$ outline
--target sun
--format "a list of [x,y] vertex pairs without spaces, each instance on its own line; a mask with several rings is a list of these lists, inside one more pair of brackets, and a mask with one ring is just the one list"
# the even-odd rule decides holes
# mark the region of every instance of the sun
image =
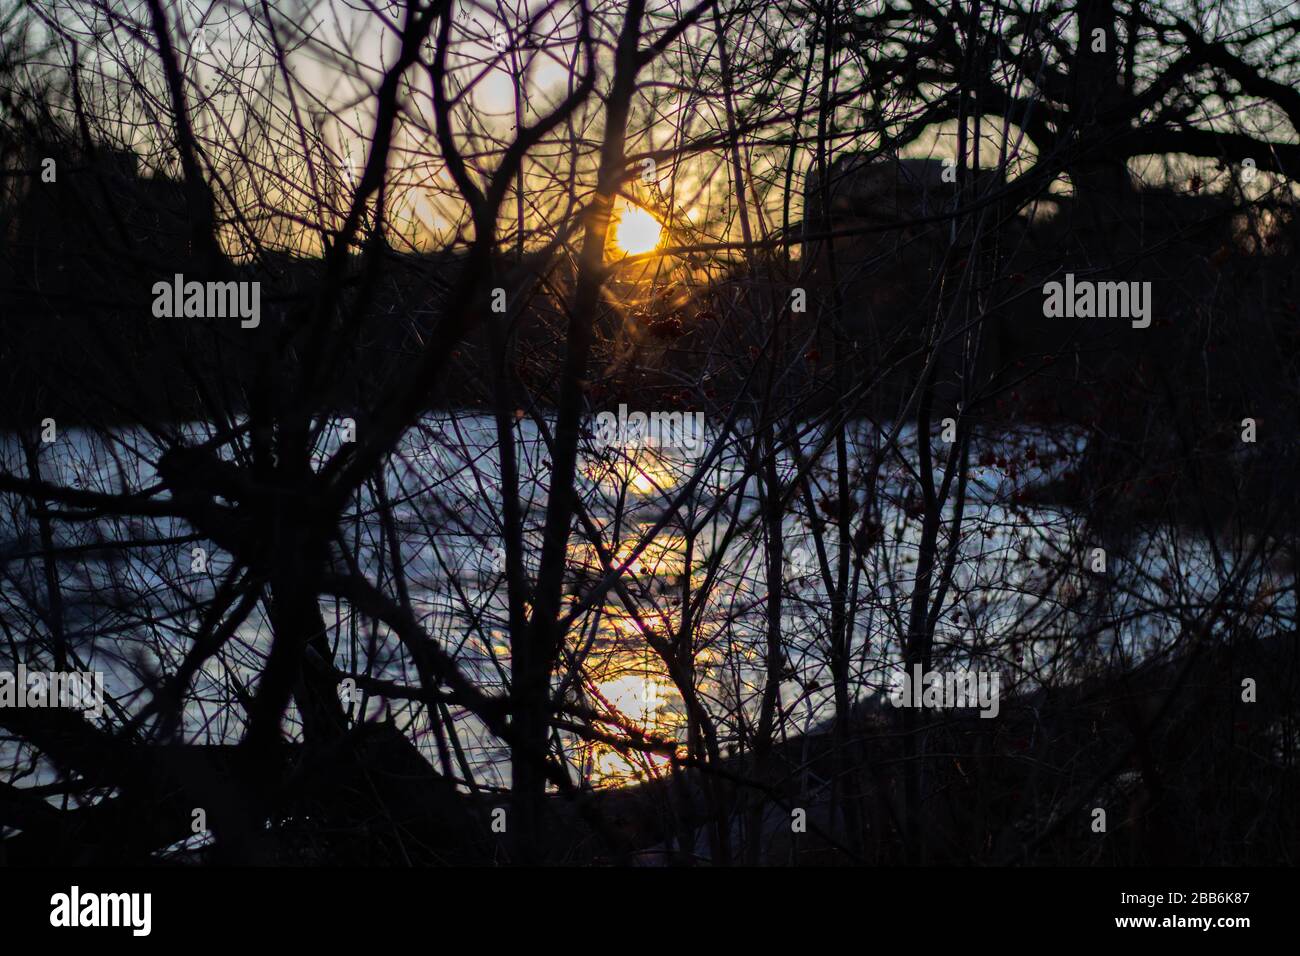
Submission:
[[661,239],[662,225],[652,214],[642,208],[629,205],[620,213],[615,229],[615,241],[618,247],[630,256],[651,252],[657,247]]

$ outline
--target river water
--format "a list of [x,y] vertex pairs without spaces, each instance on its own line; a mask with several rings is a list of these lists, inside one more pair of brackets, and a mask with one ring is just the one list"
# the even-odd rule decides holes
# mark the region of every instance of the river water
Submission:
[[[619,736],[629,727],[684,744],[686,724],[681,696],[645,635],[676,636],[687,601],[695,686],[725,745],[740,741],[755,725],[767,667],[767,553],[750,430],[742,423],[725,436],[710,424],[706,443],[719,454],[655,446],[635,440],[611,447],[592,437],[580,461],[583,505],[615,559],[624,563],[654,526],[662,525],[623,575],[636,614],[614,593],[573,619],[557,678],[556,693],[601,715],[599,729]],[[1059,676],[1087,654],[1148,653],[1174,639],[1183,623],[1178,610],[1211,595],[1232,566],[1218,567],[1205,544],[1173,529],[1138,533],[1126,553],[1107,553],[1105,574],[1118,583],[1098,606],[1095,542],[1068,509],[1033,503],[1034,491],[1078,465],[1084,442],[1077,435],[1023,428],[974,439],[961,531],[950,540],[951,497],[939,543],[942,556],[952,551],[952,583],[936,625],[938,656],[949,666],[999,672],[1003,694]],[[406,436],[385,472],[406,588],[419,622],[473,681],[490,694],[505,692],[511,655],[501,563],[500,479],[493,421],[477,412],[431,414]],[[190,530],[181,521],[104,516],[55,524],[65,631],[84,669],[103,671],[120,720],[143,704],[158,673],[171,673],[190,646],[202,611],[231,560],[210,542],[184,540]],[[855,589],[851,687],[859,700],[892,687],[914,581],[920,530],[914,430],[858,423],[849,428],[848,456],[856,529],[874,472],[877,494]],[[836,515],[835,453],[811,425],[799,439],[809,493],[794,496],[783,521],[781,734],[794,735],[823,724],[831,714],[830,611],[808,499],[823,519]],[[229,705],[253,689],[271,634],[260,604],[194,681],[182,728],[188,741],[234,742],[243,734],[242,707]],[[159,449],[143,431],[127,428],[106,436],[69,428],[41,450],[42,474],[56,483],[115,493],[151,487]],[[6,667],[29,635],[49,633],[49,602],[35,521],[25,502],[0,494]],[[394,634],[332,599],[321,602],[340,671],[415,685],[414,668]],[[398,593],[376,496],[369,487],[358,493],[341,524],[340,548],[389,595]],[[535,573],[549,477],[546,441],[534,422],[522,417],[515,431],[530,572]],[[662,772],[662,758],[632,755],[563,735],[573,778],[593,788],[625,784]],[[480,786],[509,786],[508,754],[471,714],[450,710],[458,750]],[[366,716],[390,716],[439,765],[426,710],[400,699],[366,698]],[[576,534],[569,553],[569,574],[582,592],[604,572],[595,548]],[[1285,580],[1262,568],[1250,591],[1284,613],[1293,599]],[[25,473],[21,449],[11,435],[0,447],[6,471]],[[800,468],[794,455],[782,454],[778,475],[787,484]],[[821,537],[833,568],[838,558],[834,524]],[[334,426],[321,440],[322,461],[342,437]],[[941,480],[946,448],[936,434],[936,480]],[[197,441],[207,430],[194,424],[186,430]],[[697,471],[693,492],[678,500]]]

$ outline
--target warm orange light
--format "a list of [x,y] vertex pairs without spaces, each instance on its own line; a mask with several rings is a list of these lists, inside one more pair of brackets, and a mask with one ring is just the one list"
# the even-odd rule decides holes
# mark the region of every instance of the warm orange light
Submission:
[[644,209],[634,206],[626,206],[619,216],[615,229],[615,242],[622,251],[630,255],[636,255],[651,252],[659,245],[662,232],[662,225],[654,216]]

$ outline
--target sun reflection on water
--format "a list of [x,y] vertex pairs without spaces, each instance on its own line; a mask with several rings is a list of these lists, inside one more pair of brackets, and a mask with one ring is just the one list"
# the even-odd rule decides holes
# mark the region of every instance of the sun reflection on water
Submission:
[[[614,640],[610,645],[591,655],[584,666],[584,692],[594,709],[609,716],[599,729],[614,736],[627,737],[636,731],[658,740],[678,740],[684,725],[680,696],[665,673],[661,663],[645,650],[639,652],[629,647],[619,648]],[[655,777],[668,766],[670,757],[664,753],[645,753],[621,749],[604,741],[587,741],[580,746],[580,764],[592,785],[599,788],[620,786]]]

